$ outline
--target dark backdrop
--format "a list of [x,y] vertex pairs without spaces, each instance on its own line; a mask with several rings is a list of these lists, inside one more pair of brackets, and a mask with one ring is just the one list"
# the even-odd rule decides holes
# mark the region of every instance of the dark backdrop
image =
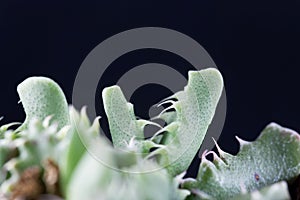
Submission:
[[[234,136],[239,135],[242,139],[251,140],[256,138],[265,125],[272,121],[296,130],[300,131],[299,116],[300,110],[299,77],[300,58],[299,54],[300,38],[300,1],[227,1],[207,0],[189,1],[89,1],[75,2],[50,1],[46,2],[38,1],[23,1],[11,0],[0,2],[0,64],[1,70],[0,87],[1,95],[0,114],[5,117],[1,123],[24,120],[24,116],[16,91],[16,85],[29,76],[36,75],[43,75],[55,79],[62,87],[65,92],[69,102],[71,102],[72,87],[77,71],[85,57],[98,43],[115,34],[128,29],[147,26],[155,26],[173,29],[188,35],[200,43],[211,55],[224,77],[227,96],[227,116],[223,132],[219,140],[220,146],[231,153],[236,153],[238,149],[238,144]],[[133,53],[119,59],[113,65],[132,65],[144,63],[155,60],[160,63],[177,66],[187,64],[175,56],[165,52],[145,51]],[[140,102],[139,99],[145,99],[145,93],[141,92],[134,95],[133,102]],[[146,107],[137,103],[137,114],[144,116]],[[108,80],[119,74],[116,67],[107,76]],[[167,92],[156,86],[143,88],[149,91],[156,89],[162,93]],[[151,95],[152,100],[159,99],[160,92],[155,95]]]

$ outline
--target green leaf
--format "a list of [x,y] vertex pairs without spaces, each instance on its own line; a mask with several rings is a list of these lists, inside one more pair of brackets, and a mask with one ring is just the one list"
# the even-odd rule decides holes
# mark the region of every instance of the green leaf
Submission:
[[70,123],[69,119],[68,106],[66,99],[59,85],[52,80],[48,78],[42,77],[32,77],[28,78],[18,85],[17,90],[24,108],[26,114],[26,118],[24,124],[17,130],[19,131],[25,128],[28,124],[30,120],[34,118],[38,119],[42,121],[48,116],[52,116],[52,120],[57,122],[59,129]]
[[[157,156],[159,164],[163,167],[167,167],[170,174],[175,175],[179,174],[187,169],[201,145],[212,119],[223,88],[223,82],[222,77],[218,70],[212,68],[199,71],[189,71],[189,77],[188,84],[183,91],[178,92],[165,100],[162,104],[171,103],[172,105],[164,110],[157,118],[163,118],[169,125],[159,130],[151,140],[144,140],[143,129],[145,125],[153,123],[142,119],[142,126],[136,119],[132,104],[127,102],[121,90],[118,86],[114,86],[104,89],[103,94],[103,98],[105,111],[108,118],[110,130],[114,145],[121,148],[133,144],[137,147],[138,151],[148,154],[148,158]],[[159,148],[149,154],[151,147]],[[177,112],[165,112],[172,108]],[[163,134],[162,140],[160,140],[161,134]]]
[[[215,199],[229,199],[234,196],[243,192],[250,192],[283,180],[289,181],[299,175],[300,171],[300,138],[298,133],[286,128],[281,127],[273,122],[265,128],[257,140],[253,142],[248,142],[238,139],[240,146],[240,150],[238,154],[234,156],[224,152],[218,147],[220,158],[213,152],[204,152],[198,173],[197,180],[187,179],[182,184],[183,188],[193,191],[199,191]],[[211,153],[214,155],[214,159],[212,163],[206,159],[206,155]],[[192,199],[199,199],[198,195],[194,195]]]
[[135,138],[139,140],[144,140],[144,135],[143,130],[146,124],[156,124],[145,120],[137,120],[134,111],[132,103],[127,103],[126,99],[121,90],[119,86],[112,86],[104,89],[102,93],[105,111],[108,118],[109,124],[110,132],[112,136],[114,147],[119,148],[126,148],[129,144],[132,138]]
[[184,90],[176,93],[172,96],[166,99],[162,104],[167,103],[171,103],[171,106],[164,110],[167,111],[172,108],[176,110],[176,112],[162,112],[158,117],[163,119],[169,124],[155,134],[163,133],[162,144],[166,146],[158,149],[151,154],[154,155],[160,154],[159,161],[160,165],[166,166],[171,174],[174,175],[181,173],[187,169],[201,145],[215,112],[223,87],[223,82],[222,77],[218,70],[211,68],[199,71],[190,71],[188,83]]

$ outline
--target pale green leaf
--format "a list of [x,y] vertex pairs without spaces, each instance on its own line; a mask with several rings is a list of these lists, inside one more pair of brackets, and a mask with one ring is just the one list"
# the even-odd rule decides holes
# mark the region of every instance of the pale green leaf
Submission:
[[[163,167],[167,167],[170,174],[175,175],[179,174],[187,169],[201,145],[205,135],[214,115],[216,107],[222,92],[223,86],[223,82],[222,77],[218,70],[212,68],[199,71],[189,71],[189,77],[188,84],[183,91],[178,92],[165,100],[162,104],[171,102],[171,106],[165,109],[157,118],[162,118],[169,124],[159,130],[151,140],[143,141],[143,128],[136,119],[132,104],[127,102],[121,90],[118,86],[114,86],[104,89],[103,94],[104,107],[107,115],[114,145],[117,147],[127,147],[133,138],[142,153],[149,153],[152,147],[158,148],[147,157],[149,158],[159,155],[158,160],[159,164]],[[164,112],[172,108],[177,112]],[[163,135],[162,140],[158,139],[162,133]],[[157,141],[161,141],[160,144],[155,144]]]
[[[265,128],[257,140],[253,142],[246,142],[240,139],[240,150],[238,154],[234,156],[224,152],[218,147],[220,158],[213,152],[206,152],[203,154],[197,178],[197,180],[185,180],[182,187],[189,189],[192,191],[200,191],[210,196],[214,199],[228,199],[243,192],[249,192],[260,189],[264,187],[283,180],[291,180],[300,174],[300,138],[298,133],[286,128],[281,127],[273,122]],[[210,153],[214,154],[214,161],[212,162],[207,160],[206,155]],[[196,194],[194,199],[199,199]]]
[[171,108],[176,109],[176,117],[174,111],[170,112],[164,112],[159,116],[169,124],[161,130],[159,130],[164,132],[161,144],[165,145],[165,148],[160,148],[153,152],[152,155],[160,154],[159,161],[160,165],[166,166],[171,174],[174,175],[178,174],[186,170],[192,161],[195,155],[199,149],[214,115],[223,87],[223,82],[222,77],[218,70],[212,68],[199,71],[189,71],[189,77],[188,84],[183,91],[178,92],[169,98],[175,99],[175,101],[171,100],[166,100],[165,103],[171,103],[171,106],[165,109],[166,111]]
[[26,114],[26,118],[24,123],[18,130],[24,129],[28,124],[30,120],[34,118],[38,119],[42,121],[48,116],[52,116],[52,120],[58,123],[58,128],[62,128],[66,125],[69,125],[69,118],[68,107],[66,99],[64,94],[59,85],[52,80],[48,78],[42,77],[32,77],[28,78],[18,85],[17,90]]

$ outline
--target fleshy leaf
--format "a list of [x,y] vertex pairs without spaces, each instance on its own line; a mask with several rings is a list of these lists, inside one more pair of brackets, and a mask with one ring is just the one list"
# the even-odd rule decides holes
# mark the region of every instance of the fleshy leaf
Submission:
[[[284,128],[274,123],[272,123],[265,128],[257,140],[253,142],[248,142],[238,139],[240,143],[240,150],[238,154],[234,156],[224,152],[217,145],[220,156],[219,158],[214,152],[206,152],[203,154],[197,178],[197,180],[186,179],[182,184],[183,188],[189,189],[192,191],[200,191],[210,196],[214,199],[229,199],[238,194],[245,192],[249,192],[260,189],[264,187],[283,180],[289,181],[299,175],[300,171],[300,139],[299,134],[289,129]],[[207,160],[206,155],[210,153],[214,154],[214,158],[213,162]],[[191,199],[201,199],[196,195],[192,195]]]
[[69,120],[68,105],[65,97],[63,92],[57,83],[52,80],[48,78],[42,77],[32,77],[28,78],[18,85],[17,90],[24,108],[26,115],[25,121],[21,127],[19,127],[18,131],[22,130],[28,125],[29,121],[34,118],[38,119],[42,121],[48,116],[52,116],[52,120],[58,122],[58,128],[62,128],[66,125],[69,125]]
[[223,80],[221,75],[218,70],[211,68],[199,71],[190,71],[188,83],[184,90],[176,93],[167,99],[175,99],[175,101],[166,100],[165,103],[171,103],[171,106],[165,109],[165,111],[171,108],[175,109],[175,112],[164,112],[158,116],[165,120],[169,124],[163,128],[164,134],[161,142],[166,148],[160,148],[153,152],[152,155],[160,154],[159,161],[162,166],[167,166],[171,174],[174,175],[181,173],[187,169],[201,145],[215,112],[223,87]]
[[[128,103],[118,86],[114,86],[107,88],[103,91],[103,96],[104,106],[108,119],[114,145],[118,147],[124,147],[134,139],[136,144],[142,153],[149,153],[148,158],[157,156],[159,164],[163,167],[167,167],[170,174],[175,175],[179,174],[186,170],[200,147],[214,115],[216,107],[222,92],[223,86],[223,80],[221,75],[218,70],[211,68],[199,71],[189,71],[189,77],[188,84],[183,91],[177,92],[160,104],[171,103],[171,106],[165,109],[160,115],[156,117],[165,120],[168,124],[157,132],[151,139],[143,141],[143,127],[141,127],[135,117],[132,104]],[[158,149],[150,153],[152,147]],[[166,112],[171,109],[176,111]]]
[[106,114],[108,118],[110,131],[112,138],[114,147],[119,148],[126,148],[129,144],[132,138],[135,138],[141,141],[144,137],[144,132],[143,132],[145,125],[149,124],[153,124],[155,123],[145,120],[137,120],[134,112],[133,105],[127,102],[119,86],[110,86],[112,87],[105,88],[102,93],[103,101]]

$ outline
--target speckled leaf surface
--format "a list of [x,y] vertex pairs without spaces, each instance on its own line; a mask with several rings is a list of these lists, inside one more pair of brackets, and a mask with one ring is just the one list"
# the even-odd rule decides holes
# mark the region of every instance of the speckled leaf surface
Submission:
[[22,104],[24,108],[26,114],[26,118],[24,124],[18,129],[21,130],[26,127],[31,119],[34,118],[38,119],[42,121],[48,116],[52,116],[52,120],[58,122],[58,128],[61,128],[69,124],[68,104],[65,97],[63,92],[59,86],[52,80],[48,78],[42,77],[30,77],[18,85],[17,90]]
[[[26,169],[33,166],[39,166],[43,167],[44,162],[49,159],[55,162],[60,169],[60,181],[62,185],[62,194],[68,183],[73,170],[86,150],[79,138],[78,131],[84,130],[88,137],[93,138],[92,132],[98,131],[99,127],[96,122],[91,126],[84,109],[79,113],[72,107],[68,108],[66,99],[59,85],[49,78],[39,77],[33,77],[27,79],[20,84],[17,89],[26,114],[25,122],[15,131],[6,130],[15,123],[5,125],[0,128],[0,146],[1,160],[0,158],[2,191],[11,191],[12,186],[18,179],[21,173]],[[13,175],[6,181],[4,176],[9,172]],[[19,155],[15,153],[17,150]]]
[[[238,154],[234,156],[224,152],[218,147],[220,158],[213,152],[205,152],[202,157],[202,160],[198,174],[197,180],[185,180],[182,186],[193,191],[202,191],[199,193],[207,195],[215,199],[228,199],[243,192],[248,192],[259,189],[277,182],[285,180],[290,180],[298,175],[300,171],[300,139],[299,134],[289,129],[284,128],[274,123],[272,123],[265,128],[257,140],[253,142],[248,142],[238,139],[240,143],[240,150]],[[214,161],[211,162],[206,159],[206,155],[210,153],[214,154]],[[197,195],[192,195],[191,199],[202,199]]]
[[123,148],[127,146],[132,138],[135,137],[139,139],[144,139],[143,131],[143,127],[139,126],[138,122],[134,113],[133,105],[130,103],[128,103],[119,86],[113,86],[104,89],[102,93],[103,100],[104,106],[105,111],[108,118],[110,131],[112,137],[113,143],[116,148]]
[[[188,83],[184,90],[176,93],[162,102],[160,106],[167,103],[172,105],[166,108],[160,115],[156,117],[165,120],[168,124],[162,128],[149,140],[139,142],[138,140],[143,137],[143,126],[149,122],[144,120],[141,126],[134,114],[132,104],[128,103],[118,86],[114,86],[107,88],[103,91],[103,96],[104,106],[109,122],[110,130],[113,140],[115,146],[120,147],[128,145],[132,139],[135,139],[137,146],[142,146],[141,151],[144,153],[148,151],[153,147],[159,148],[148,155],[150,157],[159,156],[158,161],[162,167],[167,167],[170,174],[175,175],[179,174],[186,170],[200,147],[214,115],[216,107],[222,92],[223,86],[223,80],[219,71],[212,68],[199,71],[190,71]],[[162,140],[158,139],[163,133]],[[171,109],[175,109],[175,111],[167,112]]]
[[[161,130],[158,132],[164,132],[161,144],[165,146],[158,149],[151,154],[153,155],[160,154],[159,164],[163,166],[166,166],[171,174],[174,175],[181,173],[187,169],[195,155],[199,149],[214,115],[216,107],[222,92],[223,86],[223,80],[221,75],[218,70],[210,68],[199,71],[190,71],[188,83],[184,90],[176,93],[161,104],[171,103],[171,106],[166,108],[158,117],[164,119],[168,124]],[[167,112],[168,110],[174,108],[176,112]]]

